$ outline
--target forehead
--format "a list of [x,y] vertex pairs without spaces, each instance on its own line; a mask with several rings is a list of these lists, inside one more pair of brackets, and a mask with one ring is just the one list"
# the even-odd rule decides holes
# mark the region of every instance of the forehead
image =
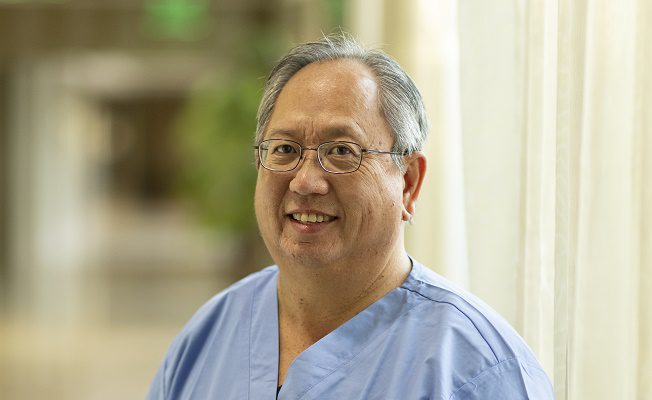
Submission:
[[359,61],[350,59],[339,59],[312,63],[299,70],[288,82],[282,91],[288,92],[298,89],[302,90],[315,91],[324,96],[326,101],[331,100],[336,100],[336,96],[343,95],[354,98],[361,102],[376,101],[378,88],[375,75],[371,69]]
[[324,136],[339,134],[355,138],[379,134],[383,135],[387,134],[385,121],[379,107],[379,91],[376,77],[370,68],[356,60],[343,59],[310,64],[298,71],[287,83],[279,95],[267,129],[267,137],[280,133],[303,137],[311,135]]

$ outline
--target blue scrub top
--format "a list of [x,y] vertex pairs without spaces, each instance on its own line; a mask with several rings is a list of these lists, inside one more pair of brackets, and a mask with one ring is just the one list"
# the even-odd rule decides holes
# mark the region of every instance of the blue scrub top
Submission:
[[[528,399],[553,400],[552,387],[545,373],[522,339],[499,315],[475,297],[463,291],[419,263],[413,262],[413,269],[405,282],[301,353],[291,364],[277,399],[348,399],[436,399],[440,400],[483,399],[499,400]],[[276,398],[278,366],[277,266],[272,266],[243,279],[213,298],[199,310],[173,342],[151,386],[147,399],[234,399],[271,400]]]

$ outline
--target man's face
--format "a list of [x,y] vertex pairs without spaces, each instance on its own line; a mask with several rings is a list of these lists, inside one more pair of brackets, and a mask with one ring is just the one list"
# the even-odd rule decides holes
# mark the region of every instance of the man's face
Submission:
[[[403,176],[389,155],[365,154],[361,166],[356,172],[340,175],[328,173],[320,167],[315,151],[305,151],[301,162],[297,168],[288,172],[271,172],[259,166],[255,200],[256,216],[262,236],[272,256],[277,263],[298,262],[304,265],[322,266],[340,262],[354,262],[369,259],[380,252],[395,248],[397,241],[401,240]],[[378,106],[378,88],[373,73],[361,63],[349,59],[309,64],[293,76],[280,93],[263,139],[290,139],[300,143],[305,147],[315,148],[323,142],[338,140],[355,142],[366,148],[389,151],[393,143],[389,128]],[[305,221],[313,213],[319,222]]]

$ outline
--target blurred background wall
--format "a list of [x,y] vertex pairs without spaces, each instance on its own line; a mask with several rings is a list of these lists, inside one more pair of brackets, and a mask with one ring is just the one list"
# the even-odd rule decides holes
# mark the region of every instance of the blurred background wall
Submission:
[[0,0],[0,399],[97,399],[142,398],[171,340],[198,307],[231,282],[271,262],[258,235],[252,209],[255,172],[251,147],[257,105],[269,67],[291,46],[343,27],[371,47],[382,47],[406,68],[424,95],[431,124],[426,182],[413,226],[408,226],[408,250],[419,260],[477,294],[499,311],[525,337],[554,381],[557,399],[652,399],[652,234],[651,108],[652,98],[651,6],[644,0],[623,0],[618,7],[606,0],[481,1],[409,0]]
[[[251,147],[257,105],[265,75],[275,59],[312,24],[329,24],[342,13],[328,2],[240,1],[128,0],[0,1],[0,291],[2,310],[0,321],[0,399],[113,399],[142,398],[171,339],[198,306],[233,281],[270,263],[254,224],[252,197],[255,172]],[[312,12],[314,22],[303,22]]]

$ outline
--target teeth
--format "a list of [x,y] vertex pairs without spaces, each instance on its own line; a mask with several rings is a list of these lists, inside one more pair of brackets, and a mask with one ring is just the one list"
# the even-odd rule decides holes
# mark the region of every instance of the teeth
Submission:
[[314,223],[327,222],[332,221],[333,217],[327,215],[310,213],[312,214],[304,213],[293,213],[292,218],[303,223],[308,223],[306,222]]

